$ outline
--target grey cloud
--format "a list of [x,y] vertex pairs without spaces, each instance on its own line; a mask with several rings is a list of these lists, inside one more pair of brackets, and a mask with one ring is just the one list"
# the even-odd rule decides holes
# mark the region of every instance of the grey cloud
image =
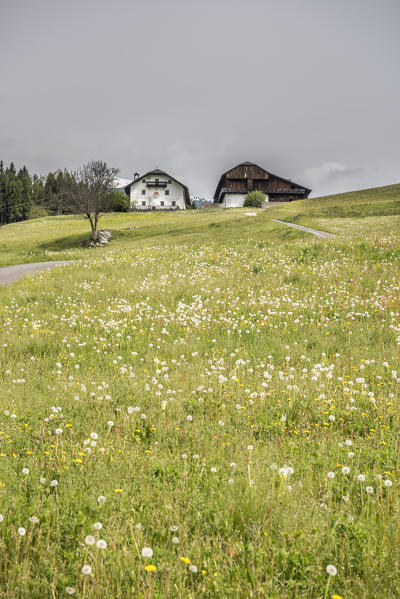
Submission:
[[234,0],[147,0],[78,0],[3,0],[0,9],[1,96],[0,127],[0,158],[42,172],[59,167],[75,168],[90,159],[103,159],[120,168],[122,177],[157,167],[170,171],[187,183],[194,194],[211,196],[221,173],[240,161],[251,160],[280,175],[308,184],[309,170],[333,161],[346,166],[348,173],[333,170],[325,180],[314,172],[313,195],[341,189],[345,184],[366,187],[399,179],[400,88],[399,73],[400,44],[397,28],[400,17],[400,3],[396,0],[280,0],[250,0],[245,3]]

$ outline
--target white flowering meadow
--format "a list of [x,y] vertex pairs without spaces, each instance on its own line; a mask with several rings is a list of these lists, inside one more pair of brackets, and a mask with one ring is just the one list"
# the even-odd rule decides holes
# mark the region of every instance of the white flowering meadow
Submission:
[[[0,597],[31,598],[74,596],[85,598],[283,597],[397,597],[400,565],[399,439],[400,431],[400,236],[389,217],[378,233],[354,218],[356,235],[341,235],[325,242],[268,220],[268,211],[247,218],[242,211],[208,214],[119,216],[119,234],[108,249],[71,251],[80,261],[0,289]],[[139,234],[128,228],[139,222]]]

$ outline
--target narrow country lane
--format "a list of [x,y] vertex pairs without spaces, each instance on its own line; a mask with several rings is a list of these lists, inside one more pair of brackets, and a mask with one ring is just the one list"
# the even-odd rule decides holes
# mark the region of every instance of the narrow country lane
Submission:
[[308,232],[314,235],[319,238],[334,238],[335,236],[334,234],[322,231],[317,230],[304,226],[277,219],[270,219],[276,222],[277,222],[293,228],[294,228]]
[[52,262],[44,262],[23,264],[3,267],[0,268],[0,285],[3,285],[11,283],[26,276],[43,270],[50,269],[60,266],[66,265],[70,263],[70,261],[54,261]]

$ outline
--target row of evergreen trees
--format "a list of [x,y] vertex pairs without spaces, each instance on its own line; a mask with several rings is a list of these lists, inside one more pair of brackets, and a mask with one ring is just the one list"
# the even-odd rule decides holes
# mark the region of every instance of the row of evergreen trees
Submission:
[[[75,175],[65,169],[49,173],[46,177],[29,174],[28,169],[24,166],[17,172],[12,161],[8,169],[0,160],[0,225],[21,221],[39,216],[69,214],[76,212],[76,207],[71,203],[70,194],[65,191],[77,184]],[[124,194],[116,194],[114,210],[126,210]]]
[[27,219],[31,210],[32,200],[32,181],[25,166],[17,172],[13,163],[5,170],[3,161],[0,161],[0,225],[12,222],[16,222]]

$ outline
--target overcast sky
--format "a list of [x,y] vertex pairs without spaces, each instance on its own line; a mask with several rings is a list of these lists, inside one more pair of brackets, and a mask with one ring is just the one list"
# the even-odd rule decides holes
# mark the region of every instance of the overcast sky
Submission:
[[250,160],[277,174],[313,188],[314,195],[400,182],[400,0],[0,0],[0,158],[41,174],[62,167],[74,169],[91,160],[101,159],[120,169],[120,176],[129,178],[158,166],[188,185],[192,195],[212,196],[221,173],[242,161]]

